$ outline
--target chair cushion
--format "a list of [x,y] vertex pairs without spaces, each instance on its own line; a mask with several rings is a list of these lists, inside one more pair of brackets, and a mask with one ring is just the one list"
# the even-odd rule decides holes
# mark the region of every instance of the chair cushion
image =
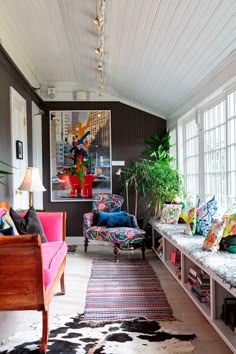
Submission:
[[50,242],[44,243],[40,246],[42,246],[43,267],[44,279],[44,283],[46,290],[50,285],[54,278],[62,261],[66,255],[67,251],[67,246],[66,242],[56,241],[58,242]]
[[116,243],[120,244],[123,247],[127,247],[131,244],[135,244],[139,245],[143,240],[145,236],[145,231],[141,229],[137,228],[124,227],[108,228],[104,226],[91,226],[86,232],[86,238],[92,239],[95,240],[102,240],[107,242]]

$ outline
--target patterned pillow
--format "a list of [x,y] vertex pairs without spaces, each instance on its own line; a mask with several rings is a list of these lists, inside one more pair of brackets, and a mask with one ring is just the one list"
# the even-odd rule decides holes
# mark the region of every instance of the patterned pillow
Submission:
[[178,222],[179,216],[182,209],[182,205],[174,204],[164,204],[162,210],[160,222],[162,223],[173,224],[177,224]]
[[15,224],[10,215],[8,211],[4,211],[6,212],[1,216],[0,221],[1,219],[0,224],[1,222],[0,228],[3,229],[7,229],[12,228],[12,233],[13,231],[12,235],[19,235],[19,234],[17,230]]
[[218,251],[219,249],[219,244],[221,240],[223,232],[225,221],[223,220],[215,219],[210,228],[208,232],[207,236],[204,241],[203,246],[203,250],[210,251]]
[[183,221],[190,226],[189,227],[188,229],[191,231],[189,233],[185,232],[184,233],[190,234],[194,235],[196,230],[196,208],[191,208],[186,215],[182,209],[179,217],[179,221]]
[[236,204],[233,204],[225,213],[222,218],[225,220],[225,227],[223,233],[223,237],[225,237],[231,235],[236,235]]
[[0,235],[6,236],[10,236],[14,235],[14,232],[13,227],[8,227],[10,228],[0,229]]
[[197,207],[196,214],[197,218],[196,219],[196,233],[201,235],[206,236],[214,220],[214,216],[216,215],[217,211],[217,202],[215,198],[215,196],[213,196],[210,200],[205,203],[203,203],[198,209]]

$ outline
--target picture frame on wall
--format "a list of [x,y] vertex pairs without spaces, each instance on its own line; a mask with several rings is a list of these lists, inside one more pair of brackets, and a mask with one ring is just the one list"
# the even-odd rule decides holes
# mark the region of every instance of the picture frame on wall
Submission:
[[19,140],[16,140],[16,158],[19,159],[23,160],[23,142]]
[[56,202],[92,200],[92,196],[97,193],[111,193],[111,110],[87,111],[49,111],[50,117],[50,149],[51,201]]

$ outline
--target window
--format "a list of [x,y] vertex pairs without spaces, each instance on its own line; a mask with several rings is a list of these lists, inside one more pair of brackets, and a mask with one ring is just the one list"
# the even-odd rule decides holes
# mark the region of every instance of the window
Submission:
[[223,208],[227,208],[227,186],[226,163],[226,122],[225,101],[222,101],[213,107],[207,110],[203,114],[203,123],[204,145],[204,160],[205,196],[210,197],[215,194],[219,203]]
[[228,137],[227,141],[228,159],[227,158],[228,166],[228,198],[230,206],[235,200],[236,196],[236,90],[232,92],[227,96],[227,109],[228,114],[227,137]]
[[171,129],[169,133],[170,135],[170,139],[171,137],[170,141],[171,145],[170,147],[170,151],[169,151],[171,156],[175,158],[174,159],[172,162],[172,165],[175,169],[177,165],[176,159],[177,157],[177,152],[176,148],[177,144],[176,139],[176,129],[172,129],[172,131]]
[[236,201],[236,89],[230,91],[230,92],[214,98],[214,103],[209,103],[205,108],[194,115],[193,110],[187,114],[178,121],[178,134],[177,138],[178,158],[178,167],[183,171],[186,193],[193,192],[200,195],[202,201],[215,195],[222,213]]
[[199,150],[198,133],[198,129],[195,117],[190,120],[186,121],[184,125],[184,155],[183,160],[184,166],[185,188],[187,193],[194,193],[199,194]]

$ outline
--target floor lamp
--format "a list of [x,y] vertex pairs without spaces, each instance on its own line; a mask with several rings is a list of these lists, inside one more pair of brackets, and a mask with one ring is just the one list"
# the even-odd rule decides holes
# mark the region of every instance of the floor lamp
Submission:
[[[128,214],[129,212],[129,203],[128,188],[128,181],[125,181],[125,187],[126,201],[127,207],[126,207]],[[120,176],[121,176],[122,172],[121,168],[119,168],[116,172],[117,175]]]

